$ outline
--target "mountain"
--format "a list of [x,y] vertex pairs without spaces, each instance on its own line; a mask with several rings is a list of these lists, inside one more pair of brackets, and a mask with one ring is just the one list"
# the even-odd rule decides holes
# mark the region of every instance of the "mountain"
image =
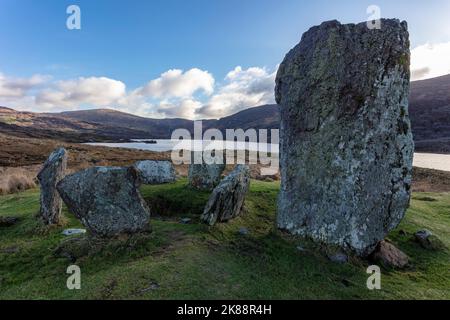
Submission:
[[446,153],[450,153],[450,75],[425,80],[412,82],[411,87],[410,102],[409,109],[414,137],[416,145],[416,150],[429,152]]
[[[56,138],[70,142],[107,141],[125,141],[131,139],[158,139],[170,138],[172,131],[178,128],[186,129],[193,133],[193,121],[184,119],[154,119],[137,116],[109,109],[101,109],[55,113],[43,113],[21,112],[8,108],[0,107],[0,133],[23,137],[46,138]],[[411,83],[410,105],[409,109],[413,132],[417,151],[443,153],[450,153],[450,75]],[[232,115],[220,119],[203,121],[203,129],[216,128],[224,132],[228,129],[273,129],[278,128],[279,120],[279,109],[277,105],[265,105],[247,109]]]
[[159,139],[170,138],[172,131],[178,128],[185,128],[192,131],[193,127],[193,124],[191,120],[181,119],[155,119],[147,118],[109,109],[94,109],[96,110],[73,111],[56,114],[52,114],[50,115],[65,119],[69,119],[82,122],[96,125],[99,124],[115,128],[120,128],[125,127],[131,131],[131,135],[123,136],[123,138],[148,138]]

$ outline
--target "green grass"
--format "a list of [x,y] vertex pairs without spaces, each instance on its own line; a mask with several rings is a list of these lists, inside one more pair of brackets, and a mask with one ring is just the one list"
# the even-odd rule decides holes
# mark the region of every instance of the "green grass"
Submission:
[[[76,260],[82,271],[82,290],[66,289],[66,268],[71,264],[67,259],[54,257],[53,251],[65,237],[60,234],[64,227],[45,228],[37,222],[35,215],[39,207],[39,190],[33,190],[18,194],[0,197],[0,215],[21,217],[20,221],[16,226],[0,229],[0,299],[230,299],[450,299],[450,194],[414,194],[410,209],[401,225],[388,238],[411,257],[412,267],[406,270],[382,270],[382,290],[370,291],[366,288],[368,262],[355,259],[344,265],[331,263],[315,245],[307,241],[280,233],[275,226],[276,199],[279,187],[277,182],[252,181],[244,215],[228,223],[210,227],[199,223],[198,217],[208,197],[208,193],[194,191],[185,187],[186,180],[168,185],[143,187],[141,191],[145,199],[152,203],[153,231],[147,242],[133,249],[108,249],[98,254]],[[429,229],[442,240],[447,248],[439,251],[426,251],[412,240],[412,233],[423,228]],[[80,227],[79,222],[64,209],[68,227]],[[238,234],[239,227],[247,227],[251,233],[245,236]],[[179,219],[186,217],[192,218],[192,224],[180,224]],[[299,244],[306,250],[298,251]]]

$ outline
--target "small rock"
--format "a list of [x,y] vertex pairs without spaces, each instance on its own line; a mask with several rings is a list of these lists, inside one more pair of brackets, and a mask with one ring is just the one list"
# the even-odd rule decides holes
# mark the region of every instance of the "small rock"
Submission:
[[389,267],[400,268],[404,268],[409,264],[409,259],[407,255],[397,248],[392,244],[384,240],[381,240],[378,245],[374,252],[372,254],[372,258],[373,260],[381,262],[384,266]]
[[249,230],[247,228],[243,227],[241,227],[238,231],[239,234],[242,235],[247,235],[249,234]]
[[437,237],[433,235],[431,231],[425,229],[419,231],[415,233],[414,237],[416,242],[417,242],[425,249],[430,250],[434,250],[438,249],[442,247],[442,243]]
[[139,175],[143,184],[155,185],[156,184],[162,184],[174,182],[176,179],[175,169],[170,161],[160,161],[146,160],[136,162],[134,166],[139,173]]
[[329,260],[335,263],[344,264],[348,262],[348,257],[346,254],[342,253],[339,252],[339,253],[328,254],[327,256]]
[[179,221],[183,224],[189,224],[191,221],[191,219],[189,218],[184,218]]
[[141,291],[142,293],[145,292],[156,290],[160,288],[160,285],[156,282],[152,282],[149,287],[142,290]]
[[61,233],[64,235],[68,236],[78,234],[82,234],[86,233],[86,229],[66,229]]
[[19,220],[19,218],[15,217],[0,217],[0,227],[9,227],[15,225]]

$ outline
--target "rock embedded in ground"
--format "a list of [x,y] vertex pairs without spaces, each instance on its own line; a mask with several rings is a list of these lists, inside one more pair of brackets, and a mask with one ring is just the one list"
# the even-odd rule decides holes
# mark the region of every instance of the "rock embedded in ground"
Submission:
[[430,231],[425,229],[419,231],[414,234],[414,238],[416,242],[420,244],[421,247],[428,250],[435,250],[439,249],[443,247],[443,243]]
[[62,207],[62,201],[60,196],[57,191],[56,186],[59,181],[65,176],[66,172],[68,154],[64,148],[58,148],[50,154],[37,176],[40,184],[40,216],[45,224],[59,224]]
[[[189,166],[188,175],[188,185],[196,189],[203,190],[211,190],[215,188],[219,183],[223,172],[225,168],[225,164],[208,164],[204,162],[200,164],[191,163]],[[194,162],[195,157],[192,151],[192,162]]]
[[410,55],[408,34],[406,22],[382,19],[381,30],[368,30],[366,23],[343,25],[336,21],[327,22],[312,28],[304,34],[300,43],[288,53],[280,67],[276,79],[276,99],[281,109],[281,162],[281,189],[279,197],[277,222],[279,227],[292,233],[351,250],[362,256],[368,255],[390,230],[395,228],[403,218],[410,199],[412,162],[414,149],[408,112],[409,68]]
[[386,267],[403,269],[409,264],[409,259],[407,255],[397,248],[392,244],[386,241],[381,240],[375,250],[372,254],[372,260],[382,263]]
[[204,209],[201,219],[206,223],[213,226],[216,222],[225,222],[237,216],[241,213],[243,206],[246,194],[248,192],[250,183],[250,170],[248,166],[244,165],[237,165],[235,169],[227,176],[222,181],[213,191]]
[[329,260],[335,263],[344,264],[348,262],[348,257],[345,253],[337,252],[339,253],[328,254],[327,256]]
[[4,217],[0,217],[0,227],[10,227],[16,224],[19,220],[19,218],[15,217],[10,217],[6,216]]
[[242,227],[240,228],[239,228],[238,232],[239,234],[244,236],[249,234],[249,230],[247,228],[243,227]]
[[180,221],[181,224],[189,224],[191,223],[191,219],[189,218],[182,218]]
[[66,229],[64,230],[63,230],[62,234],[66,236],[69,236],[73,235],[82,234],[86,233],[86,229]]
[[174,167],[170,161],[163,161],[146,160],[142,161],[139,161],[134,164],[134,166],[139,173],[139,175],[143,184],[155,185],[156,184],[162,184],[174,182],[176,179],[176,175]]
[[59,193],[69,209],[93,235],[106,238],[118,236],[122,234],[130,234],[149,230],[150,211],[138,190],[139,182],[138,172],[132,167],[127,168],[119,167],[93,167],[68,176],[59,182],[57,186]]

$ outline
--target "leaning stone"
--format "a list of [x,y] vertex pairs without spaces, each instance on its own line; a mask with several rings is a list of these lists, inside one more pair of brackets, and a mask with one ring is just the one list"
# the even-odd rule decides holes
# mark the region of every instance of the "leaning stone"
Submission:
[[409,264],[409,259],[407,255],[397,248],[392,244],[387,241],[381,240],[375,250],[372,254],[372,259],[383,264],[385,267],[398,268],[404,268]]
[[139,179],[137,171],[132,167],[128,168],[116,167],[94,167],[73,174],[66,177],[58,183],[57,188],[62,198],[70,210],[92,234],[101,237],[114,237],[124,234],[131,234],[149,229],[150,212],[145,202],[142,198],[137,188],[139,183]]
[[250,170],[248,166],[244,165],[237,165],[235,169],[227,176],[222,181],[213,191],[204,209],[201,219],[206,223],[213,226],[216,222],[224,222],[236,217],[241,213],[243,206],[246,194],[248,191],[250,183]]
[[63,148],[58,148],[50,154],[43,167],[37,176],[40,184],[40,216],[45,224],[59,224],[62,207],[62,201],[56,189],[57,184],[65,175],[67,163],[67,151]]
[[158,184],[162,184],[174,182],[176,179],[175,169],[170,161],[160,161],[147,160],[136,162],[134,166],[139,173],[142,183],[151,185]]
[[312,28],[304,34],[300,43],[289,52],[279,68],[276,80],[276,99],[281,109],[281,140],[280,144],[281,188],[279,197],[277,222],[279,227],[292,233],[351,250],[362,256],[368,255],[386,234],[397,226],[404,216],[410,200],[412,162],[414,148],[408,111],[409,75],[409,38],[406,22],[382,19],[381,30],[369,30],[366,23],[343,25],[336,21],[327,22]]

